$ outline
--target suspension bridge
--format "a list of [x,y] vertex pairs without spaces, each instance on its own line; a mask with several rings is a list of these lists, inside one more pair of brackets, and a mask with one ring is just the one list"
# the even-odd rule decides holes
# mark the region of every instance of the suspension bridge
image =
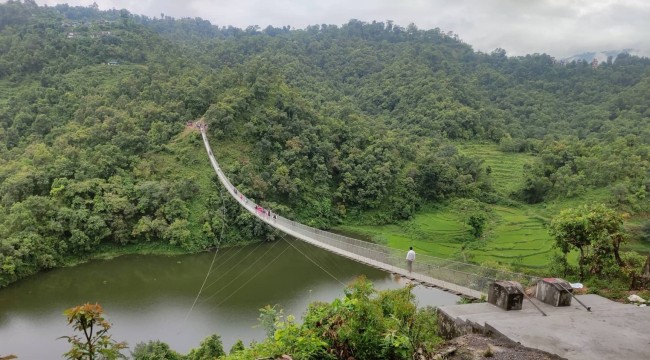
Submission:
[[214,156],[210,146],[204,126],[199,126],[205,147],[212,165],[220,181],[231,196],[244,208],[260,220],[272,227],[291,236],[336,254],[403,277],[430,287],[434,287],[461,296],[472,299],[479,299],[486,296],[489,284],[496,280],[514,280],[526,285],[533,282],[533,278],[524,274],[508,272],[500,270],[422,254],[418,254],[410,272],[406,260],[406,250],[393,248],[325,231],[296,222],[264,209],[237,190],[224,174]]

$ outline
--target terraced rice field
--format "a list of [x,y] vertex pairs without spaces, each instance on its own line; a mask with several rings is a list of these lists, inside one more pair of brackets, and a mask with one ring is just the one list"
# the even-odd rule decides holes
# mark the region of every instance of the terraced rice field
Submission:
[[471,251],[475,261],[480,262],[491,261],[505,263],[517,263],[525,267],[542,268],[548,264],[553,250],[552,246],[553,242],[548,233],[544,220],[538,216],[526,214],[526,210],[494,206],[493,210],[497,215],[498,219],[491,230],[486,236],[485,245]]
[[501,195],[506,196],[520,189],[523,184],[523,178],[522,174],[524,164],[535,159],[531,154],[509,153],[501,152],[495,144],[458,144],[457,146],[460,152],[468,156],[477,157],[483,159],[486,167],[489,166],[491,170],[491,177],[493,188]]
[[368,235],[375,241],[391,247],[407,249],[413,245],[416,252],[434,256],[464,260],[472,260],[478,263],[490,263],[515,264],[531,268],[542,268],[549,264],[553,241],[548,234],[543,220],[535,215],[527,215],[524,210],[495,206],[493,209],[496,219],[481,240],[468,241],[469,226],[465,224],[463,216],[446,209],[430,211],[418,214],[414,220],[398,225],[372,226],[345,226],[338,229]]

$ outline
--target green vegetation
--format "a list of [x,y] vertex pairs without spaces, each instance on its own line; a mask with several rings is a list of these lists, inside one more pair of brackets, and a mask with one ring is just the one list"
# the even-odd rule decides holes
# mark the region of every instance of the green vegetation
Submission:
[[371,235],[377,241],[405,249],[412,244],[418,252],[544,273],[557,253],[546,227],[563,209],[599,202],[631,217],[629,249],[649,249],[650,131],[649,121],[650,59],[623,54],[595,68],[584,62],[562,64],[543,54],[509,57],[500,48],[488,54],[475,51],[452,34],[387,23],[352,20],[342,26],[314,25],[302,30],[217,27],[201,19],[154,19],[116,10],[100,11],[95,7],[39,7],[33,1],[8,1],[0,6],[0,288],[40,270],[124,251],[201,251],[212,247],[274,238],[269,229],[241,210],[234,201],[222,196],[197,132],[186,126],[189,121],[203,120],[223,169],[239,190],[280,214],[323,229],[335,227]]
[[356,359],[412,359],[415,354],[420,354],[426,357],[431,356],[442,339],[437,335],[436,314],[433,308],[418,309],[414,301],[411,285],[398,290],[376,291],[371,283],[362,277],[345,289],[345,296],[330,303],[315,302],[311,304],[304,315],[300,325],[292,315],[284,317],[282,311],[275,306],[268,306],[260,310],[260,325],[266,329],[267,337],[263,342],[253,343],[247,348],[240,342],[234,345],[229,355],[225,355],[219,336],[213,335],[203,340],[198,348],[192,349],[188,355],[184,357],[171,350],[167,344],[156,341],[136,345],[133,357],[140,360],[165,358],[176,359],[214,359],[218,357],[225,360],[277,359],[286,354],[297,360],[314,359],[348,359],[352,357]]
[[595,275],[601,274],[608,263],[615,261],[620,268],[625,266],[620,254],[620,246],[625,237],[621,230],[623,221],[622,216],[601,205],[593,207],[582,207],[578,209],[569,209],[562,211],[558,217],[554,218],[551,224],[550,231],[554,238],[558,247],[566,255],[573,249],[579,250],[580,255],[578,264],[581,282],[585,277],[585,266],[590,265],[589,273]]
[[526,210],[496,206],[492,208],[498,218],[492,229],[492,234],[485,246],[472,251],[475,261],[482,263],[503,263],[526,267],[541,268],[545,267],[548,263],[552,249],[544,219],[534,215],[527,214]]
[[67,359],[74,360],[82,360],[105,359],[110,360],[124,358],[120,351],[127,347],[126,343],[113,340],[108,332],[112,326],[104,317],[103,308],[98,304],[86,304],[67,309],[64,313],[67,318],[68,324],[72,326],[74,330],[81,333],[81,335],[63,336],[71,345],[71,349],[64,354]]
[[406,249],[411,245],[420,253],[441,257],[448,257],[464,261],[473,261],[478,263],[496,265],[508,265],[520,270],[526,270],[536,272],[548,268],[555,250],[546,225],[550,220],[543,217],[538,210],[531,206],[510,207],[495,205],[486,205],[484,212],[488,214],[485,233],[477,240],[471,235],[472,229],[467,223],[471,216],[457,210],[457,205],[451,204],[441,208],[420,212],[410,221],[393,225],[375,226],[350,225],[337,227],[350,233],[369,235],[374,241],[384,243],[392,247]]
[[522,153],[504,152],[499,149],[497,144],[484,143],[486,144],[458,143],[459,151],[465,155],[482,159],[487,170],[489,168],[491,184],[496,193],[506,198],[520,191],[523,185],[522,171],[526,163],[533,162],[536,158],[530,153]]

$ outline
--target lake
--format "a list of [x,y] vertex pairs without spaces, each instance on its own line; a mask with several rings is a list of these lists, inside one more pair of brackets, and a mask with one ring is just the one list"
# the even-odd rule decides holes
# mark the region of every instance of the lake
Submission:
[[[57,337],[74,334],[62,314],[65,309],[88,302],[102,304],[109,321],[114,324],[110,331],[116,341],[127,341],[131,350],[139,342],[158,339],[167,343],[176,351],[186,353],[204,338],[215,333],[220,334],[226,351],[240,338],[247,345],[253,340],[264,340],[264,330],[256,327],[260,307],[277,304],[282,307],[285,315],[293,314],[299,320],[309,303],[316,300],[329,302],[343,295],[344,285],[363,274],[374,283],[377,289],[398,288],[406,283],[403,279],[325,251],[297,240],[282,240],[219,250],[215,258],[214,252],[177,256],[131,255],[108,260],[96,260],[77,266],[46,271],[0,290],[0,355],[16,354],[19,359],[57,359],[70,348],[67,341]],[[459,297],[436,289],[419,286],[414,289],[419,306],[455,304]],[[195,305],[193,305],[214,258],[214,266]]]

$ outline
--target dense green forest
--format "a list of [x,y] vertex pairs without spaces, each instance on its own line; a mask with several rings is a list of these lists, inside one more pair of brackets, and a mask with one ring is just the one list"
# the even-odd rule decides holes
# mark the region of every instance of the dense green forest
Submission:
[[[99,11],[96,7],[39,7],[32,1],[8,1],[0,6],[0,287],[43,269],[72,262],[118,247],[179,249],[191,251],[261,239],[273,240],[275,234],[222,196],[197,133],[185,127],[187,122],[202,118],[207,124],[215,152],[232,182],[247,195],[283,215],[323,229],[350,223],[383,226],[411,220],[424,209],[469,201],[479,211],[488,205],[513,208],[577,199],[593,193],[610,207],[632,216],[640,241],[650,241],[650,201],[650,59],[622,54],[595,67],[585,62],[562,63],[544,53],[509,58],[503,49],[481,54],[453,34],[387,23],[352,20],[343,25],[313,25],[304,29],[219,27],[201,19],[148,18],[120,10]],[[521,179],[505,190],[482,155],[462,150],[473,143],[496,147],[500,153],[527,156],[513,176]]]

